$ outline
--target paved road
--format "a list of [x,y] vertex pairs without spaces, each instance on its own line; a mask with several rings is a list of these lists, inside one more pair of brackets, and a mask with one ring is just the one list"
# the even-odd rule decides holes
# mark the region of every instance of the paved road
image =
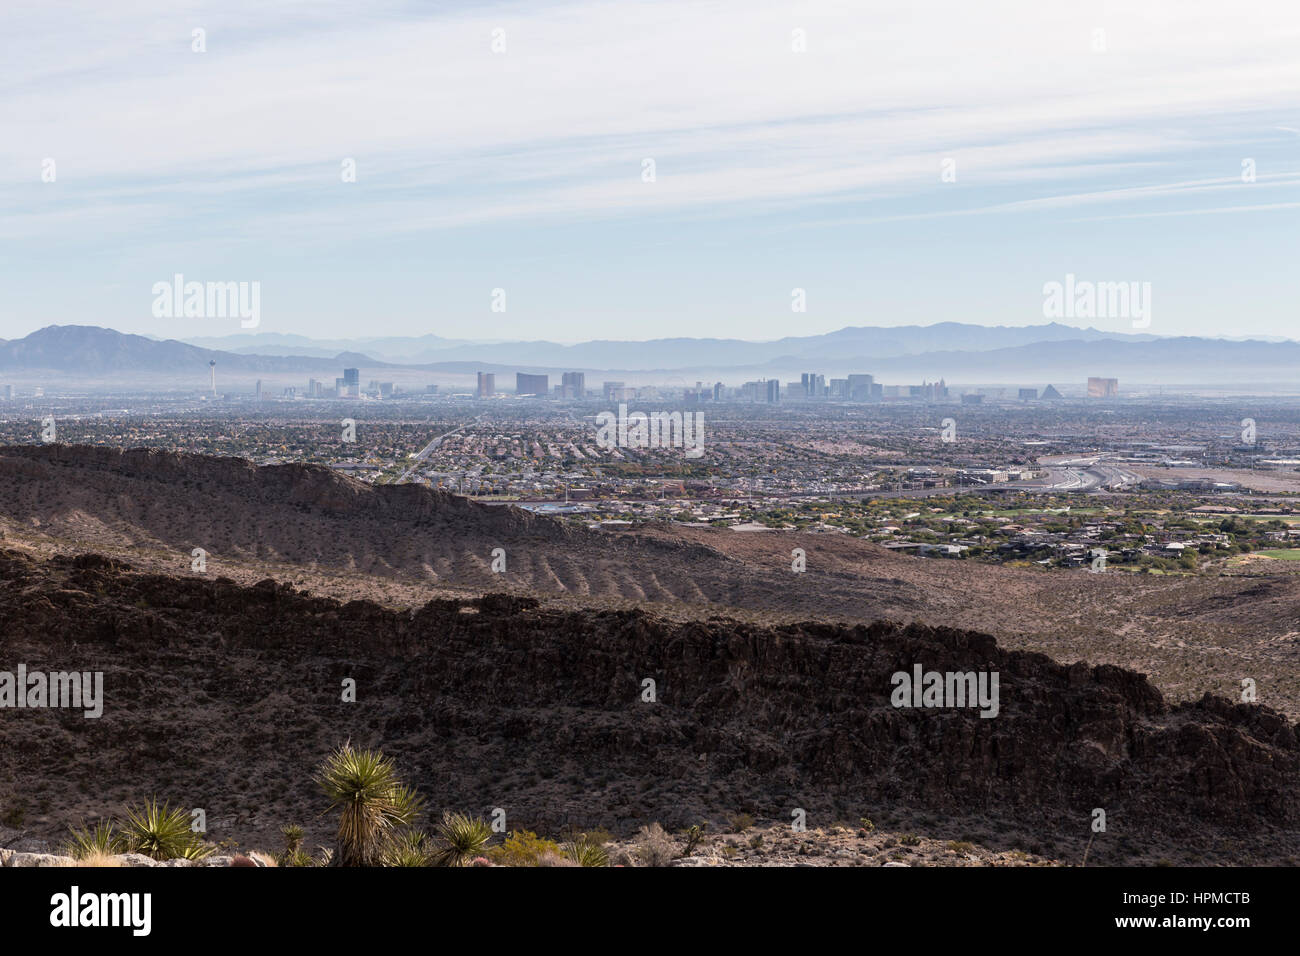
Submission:
[[1011,483],[1013,487],[1022,487],[1028,490],[1078,491],[1082,492],[1104,490],[1125,490],[1137,486],[1143,480],[1141,475],[1123,468],[1097,460],[1073,462],[1060,462],[1047,467],[1048,474],[1044,478],[1031,482]]
[[476,418],[473,422],[465,424],[432,439],[415,457],[412,464],[392,483],[401,484],[438,446],[445,438],[462,431],[471,424],[477,423],[480,419]]

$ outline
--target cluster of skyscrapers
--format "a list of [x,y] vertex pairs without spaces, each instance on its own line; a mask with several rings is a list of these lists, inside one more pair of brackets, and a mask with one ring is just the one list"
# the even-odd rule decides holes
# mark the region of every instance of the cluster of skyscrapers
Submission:
[[[784,401],[816,401],[861,402],[902,401],[942,402],[950,399],[950,391],[944,379],[913,385],[883,385],[870,374],[854,373],[842,378],[827,379],[825,375],[810,372],[802,374],[798,382],[782,383],[776,378],[746,382],[738,387],[726,387],[720,382],[710,385],[698,381],[693,388],[684,386],[681,397],[689,404],[735,400],[744,402],[774,404]],[[633,401],[648,390],[629,387],[622,381],[605,381],[598,392],[587,393],[584,372],[564,372],[560,383],[552,386],[548,374],[517,372],[514,395],[525,398],[581,400],[598,395],[606,403]],[[309,380],[306,397],[360,398],[362,394],[359,368],[347,368],[330,395],[321,381]],[[1112,398],[1118,395],[1118,379],[1093,377],[1088,380],[1087,395],[1096,398]],[[490,372],[478,372],[475,396],[481,400],[497,396],[496,375]],[[1019,388],[1017,397],[1023,401],[1062,399],[1060,393],[1049,384],[1040,394],[1036,388]],[[372,381],[365,394],[388,399],[402,391],[390,382]],[[977,401],[980,395],[961,395],[963,401]],[[262,399],[262,384],[257,382],[257,398]],[[437,392],[437,386],[428,386],[428,392]],[[663,389],[648,389],[657,395]]]
[[[342,399],[358,399],[364,396],[381,399],[392,399],[404,393],[402,387],[390,381],[371,380],[363,391],[360,382],[360,368],[349,368],[344,370],[343,376],[335,378],[333,389],[328,389],[325,382],[317,379],[309,379],[303,397],[311,399],[337,398]],[[289,386],[284,388],[279,397],[290,399],[299,398],[299,389],[295,386]],[[257,403],[267,399],[263,381],[259,379],[256,383],[255,396]],[[437,385],[429,385],[425,390],[430,393],[437,393]]]
[[829,400],[859,402],[881,401],[888,399],[913,399],[931,401],[946,399],[950,394],[943,378],[936,382],[924,382],[919,385],[885,385],[875,381],[874,376],[869,374],[850,374],[846,377],[828,379],[819,373],[804,373],[798,383],[788,383],[786,391],[787,397],[808,400],[824,399]]
[[[573,399],[586,398],[585,373],[579,372],[567,372],[562,374],[561,383],[551,388],[548,374],[516,373],[516,382],[515,395],[523,397]],[[479,372],[477,378],[476,397],[481,398],[488,398],[496,395],[495,373]]]

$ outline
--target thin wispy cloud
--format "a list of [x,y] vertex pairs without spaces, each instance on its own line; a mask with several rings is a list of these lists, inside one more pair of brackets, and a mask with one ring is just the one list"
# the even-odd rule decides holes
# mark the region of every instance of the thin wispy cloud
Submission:
[[[766,219],[753,233],[1014,214],[1055,215],[1086,205],[1114,217],[1290,208],[1260,195],[1293,187],[1300,160],[1281,153],[1300,99],[1300,6],[1280,1],[1253,5],[1248,18],[1222,0],[1154,0],[1128,10],[1004,0],[981,4],[942,0],[907,4],[677,0],[487,4],[183,2],[132,0],[111,4],[11,0],[0,8],[0,243],[145,259],[181,247],[225,261],[230,243],[347,249],[362,241],[454,243],[463,230],[488,230],[519,246],[527,230],[592,226],[625,232],[628,245],[645,244],[645,230]],[[1251,186],[1234,181],[1243,160],[1259,153],[1262,163]],[[339,166],[355,159],[358,182],[343,186]],[[45,160],[57,163],[57,188],[40,182]],[[957,189],[940,182],[944,161],[955,163]],[[207,52],[192,52],[194,30],[203,30]],[[656,163],[654,184],[641,180],[646,159]]]
[[[15,201],[16,181],[36,179],[40,157],[56,157],[63,182],[77,185],[91,215],[126,183],[158,178],[262,196],[275,216],[307,215],[335,197],[282,195],[284,187],[332,184],[342,157],[356,157],[367,185],[437,188],[443,215],[427,216],[418,201],[411,220],[435,228],[508,217],[618,215],[658,204],[758,204],[853,191],[918,191],[932,185],[940,156],[956,156],[966,175],[1003,179],[1048,162],[1062,166],[1162,154],[1218,128],[1223,110],[1295,104],[1300,85],[1293,58],[1300,17],[1293,5],[1262,6],[1224,33],[1221,4],[1155,3],[1139,14],[1072,15],[1038,5],[933,3],[905,18],[853,4],[656,3],[509,5],[429,14],[405,4],[299,6],[130,4],[113,17],[84,15],[81,5],[7,4],[0,27],[13,50],[3,69],[5,199]],[[660,164],[659,190],[638,196],[640,161],[649,155]],[[206,29],[207,53],[190,52],[191,29]],[[498,201],[484,205],[473,190],[499,185]],[[791,51],[794,29],[806,30],[808,52]],[[1091,48],[1093,29],[1105,29],[1106,53]],[[492,53],[492,30],[504,30],[505,53]],[[1214,35],[1197,29],[1213,17]],[[140,215],[126,202],[123,217]]]

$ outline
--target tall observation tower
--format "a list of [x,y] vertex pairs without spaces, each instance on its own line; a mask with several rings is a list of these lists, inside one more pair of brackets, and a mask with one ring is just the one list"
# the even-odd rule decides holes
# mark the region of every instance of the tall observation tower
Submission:
[[212,398],[215,400],[216,396],[215,379],[215,367],[216,363],[215,360],[210,360],[209,364],[210,370]]

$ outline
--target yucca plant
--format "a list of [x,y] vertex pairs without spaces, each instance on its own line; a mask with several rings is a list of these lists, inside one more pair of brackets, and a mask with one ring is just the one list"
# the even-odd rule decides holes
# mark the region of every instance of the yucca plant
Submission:
[[92,829],[86,828],[79,830],[70,827],[71,840],[67,847],[66,855],[78,860],[94,857],[110,856],[120,851],[123,843],[112,822],[108,820],[99,820]]
[[289,824],[281,827],[281,832],[285,839],[285,853],[289,855],[295,854],[300,850],[305,834],[303,827],[295,824]]
[[203,843],[196,838],[193,842],[181,849],[176,858],[193,861],[198,861],[204,859],[212,854],[215,850],[214,846]]
[[687,857],[692,856],[705,837],[708,823],[703,821],[702,823],[691,826],[682,831],[683,835],[686,839],[686,845],[682,852],[682,856]]
[[446,812],[436,830],[443,845],[435,856],[436,865],[453,867],[466,866],[473,858],[478,856],[492,835],[491,825],[484,820],[460,813]]
[[302,849],[302,844],[305,834],[303,827],[295,824],[289,824],[280,828],[285,840],[285,849],[276,860],[280,866],[291,867],[307,867],[312,866],[314,862],[310,855]]
[[609,863],[608,853],[602,845],[587,838],[585,834],[579,838],[563,845],[563,856],[583,867],[607,867]]
[[424,867],[430,864],[432,851],[426,833],[416,830],[409,830],[401,833],[393,839],[383,853],[382,858],[383,865],[391,867]]
[[391,762],[378,751],[357,751],[347,742],[327,759],[316,774],[316,781],[330,801],[330,809],[341,811],[338,829],[339,866],[371,866],[380,864],[382,855],[398,828],[413,824],[422,804],[415,792],[399,781]]
[[212,851],[202,852],[201,841],[191,828],[190,815],[182,808],[171,809],[166,803],[160,806],[155,798],[137,808],[127,807],[125,820],[121,825],[120,847],[127,852],[142,854],[160,862],[176,858],[197,859]]

